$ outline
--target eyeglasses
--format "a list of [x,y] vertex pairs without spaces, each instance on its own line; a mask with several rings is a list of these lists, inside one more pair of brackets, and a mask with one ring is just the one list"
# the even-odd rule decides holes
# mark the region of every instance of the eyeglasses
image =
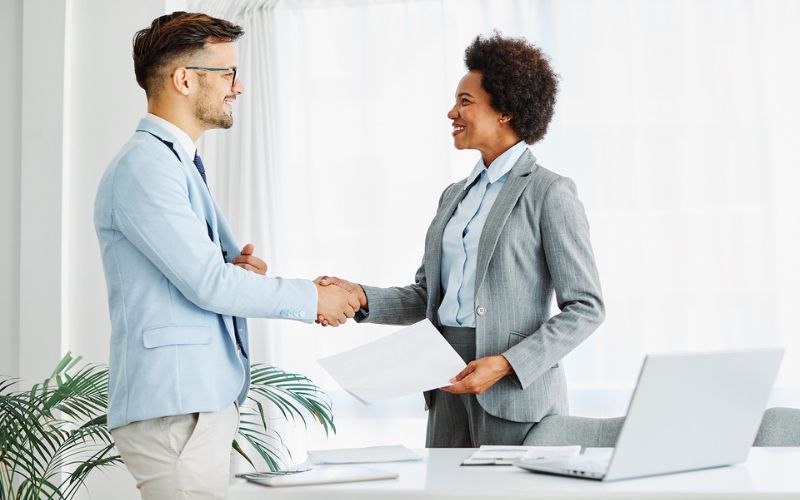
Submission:
[[[191,70],[195,70],[213,72],[232,72],[231,87],[232,92],[237,84],[237,74],[238,68],[236,67],[215,68],[211,67],[188,66],[184,69]],[[227,76],[226,74],[222,76]]]

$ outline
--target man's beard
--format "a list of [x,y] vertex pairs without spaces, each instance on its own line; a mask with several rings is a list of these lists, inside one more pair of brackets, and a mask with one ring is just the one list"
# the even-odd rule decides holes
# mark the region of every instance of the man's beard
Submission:
[[196,118],[209,128],[217,128],[228,129],[232,127],[233,123],[232,113],[226,113],[221,102],[216,107],[214,102],[209,98],[208,93],[204,87],[200,95],[195,107],[194,113]]

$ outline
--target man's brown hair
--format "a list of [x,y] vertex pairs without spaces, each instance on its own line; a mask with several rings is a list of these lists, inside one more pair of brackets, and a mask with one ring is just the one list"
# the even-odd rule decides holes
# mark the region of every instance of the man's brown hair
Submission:
[[245,33],[241,27],[227,21],[203,14],[178,11],[153,20],[150,26],[137,32],[133,40],[133,52],[134,68],[137,82],[145,91],[148,97],[157,93],[162,71],[172,62],[179,58],[190,55],[203,49],[206,43],[214,43],[233,42]]

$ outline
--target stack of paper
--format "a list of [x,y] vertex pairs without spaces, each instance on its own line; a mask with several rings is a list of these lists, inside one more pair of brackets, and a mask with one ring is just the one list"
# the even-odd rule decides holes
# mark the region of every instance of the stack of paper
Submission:
[[460,465],[511,465],[515,462],[522,459],[537,460],[545,460],[569,456],[578,455],[581,450],[581,446],[506,446],[484,445],[465,460]]

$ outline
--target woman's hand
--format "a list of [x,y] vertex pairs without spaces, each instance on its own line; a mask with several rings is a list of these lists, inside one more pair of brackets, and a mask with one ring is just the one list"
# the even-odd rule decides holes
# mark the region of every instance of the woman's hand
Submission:
[[455,394],[481,394],[485,392],[501,379],[509,374],[513,373],[513,368],[504,356],[500,355],[495,355],[478,359],[469,363],[464,370],[463,370],[450,381],[452,385],[440,388],[441,390]]
[[[355,295],[358,299],[360,308],[367,308],[368,304],[368,300],[364,291],[360,285],[337,277],[329,276],[321,276],[314,280],[314,283],[319,286],[337,286]],[[315,322],[323,326],[329,326],[329,322],[325,318],[320,315]]]

